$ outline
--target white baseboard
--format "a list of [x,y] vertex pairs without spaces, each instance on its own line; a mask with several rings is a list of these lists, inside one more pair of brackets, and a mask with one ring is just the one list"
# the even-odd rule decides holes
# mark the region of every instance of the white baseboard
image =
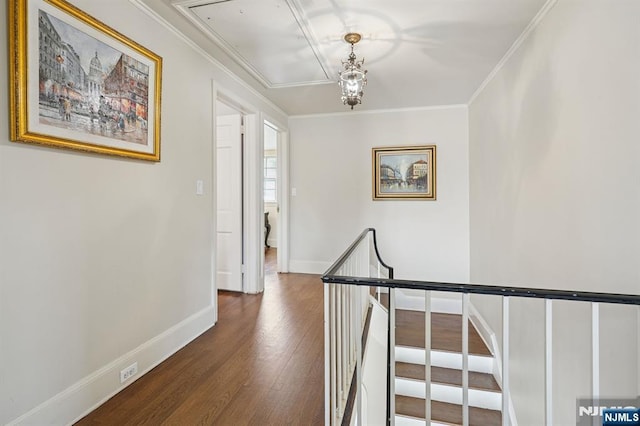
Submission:
[[[493,375],[496,381],[502,389],[502,361],[500,347],[497,340],[495,332],[491,329],[486,321],[472,303],[470,306],[470,320],[493,355]],[[509,412],[510,424],[513,426],[518,426],[518,425],[512,398],[509,398]]]
[[[177,324],[131,351],[101,368],[9,423],[8,426],[19,425],[40,425],[49,424],[64,425],[73,424],[102,404],[210,328],[215,324],[215,306],[209,306]],[[138,362],[138,373],[124,384],[120,384],[120,371],[135,362]]]
[[499,346],[497,345],[497,341],[495,333],[491,329],[486,321],[480,314],[473,304],[470,304],[469,311],[469,316],[470,320],[478,332],[480,336],[489,349],[492,354],[499,356]]
[[[395,426],[424,426],[425,422],[423,419],[414,418],[395,414]],[[434,421],[431,421],[431,426],[450,426],[450,424],[446,424]]]
[[[396,308],[406,310],[420,311],[424,312],[425,308],[424,296],[424,292],[405,291],[404,289],[396,290]],[[431,299],[431,313],[437,313],[462,314],[462,301],[458,298],[451,298],[439,297],[434,295]]]
[[289,272],[294,273],[298,273],[317,274],[321,275],[325,272],[333,265],[329,262],[317,261],[308,261],[302,260],[290,259],[289,264]]

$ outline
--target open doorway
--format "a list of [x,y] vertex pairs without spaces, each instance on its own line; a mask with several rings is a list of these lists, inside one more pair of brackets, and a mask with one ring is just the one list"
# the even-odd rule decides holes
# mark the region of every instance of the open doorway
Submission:
[[288,133],[282,127],[268,120],[264,120],[263,125],[263,198],[265,234],[264,246],[265,250],[265,272],[271,271],[276,272],[288,272],[288,141]]
[[[215,148],[214,187],[216,191],[214,212],[215,240],[214,269],[215,273],[213,283],[214,290],[225,290],[253,294],[261,293],[264,288],[264,244],[263,159],[263,121],[262,114],[230,95],[222,93],[214,84],[215,112]],[[236,140],[227,149],[225,139]],[[233,232],[225,231],[230,224],[234,225]],[[226,282],[232,279],[236,286],[228,286]]]
[[[215,228],[214,237],[214,275],[213,284],[215,303],[218,307],[218,290],[231,290],[236,294],[240,293],[255,294],[264,292],[265,272],[265,238],[268,244],[277,247],[277,272],[288,272],[287,257],[286,252],[288,239],[286,235],[287,211],[287,192],[287,168],[282,166],[287,164],[286,151],[288,133],[283,125],[266,117],[252,106],[244,103],[232,94],[221,91],[214,83],[213,87],[215,103],[214,152],[216,157],[213,176],[216,194],[213,198],[215,203],[213,220]],[[267,238],[265,231],[264,178],[264,164],[265,123],[269,123],[268,138],[272,138],[270,131],[276,131],[276,153],[277,157],[276,194],[275,213],[271,213],[269,220],[275,219],[272,225],[271,235]],[[237,169],[238,162],[219,150],[224,148],[224,143],[218,140],[224,137],[220,125],[224,123],[228,116],[240,117],[240,181],[234,179],[232,191],[230,175],[239,176],[228,169],[233,165]],[[240,238],[225,233],[226,220],[239,222]],[[241,276],[240,285],[230,288],[225,285],[222,273],[228,273],[230,277]],[[229,214],[221,211],[233,197],[235,208],[229,210]],[[235,245],[229,251],[223,245],[225,239],[233,239]]]
[[263,166],[263,197],[264,207],[265,237],[264,241],[265,251],[265,259],[264,263],[265,275],[277,272],[277,258],[278,242],[279,214],[278,199],[280,195],[278,189],[278,156],[277,149],[278,131],[269,123],[265,121],[263,132],[264,147]]

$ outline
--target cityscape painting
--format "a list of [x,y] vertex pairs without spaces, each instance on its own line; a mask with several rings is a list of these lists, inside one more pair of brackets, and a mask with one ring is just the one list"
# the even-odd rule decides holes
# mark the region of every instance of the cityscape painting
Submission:
[[411,146],[395,147],[373,148],[372,156],[373,160],[373,200],[436,200],[436,145],[427,146]]
[[63,0],[11,0],[9,16],[11,28],[10,35],[17,48],[11,64],[13,79],[11,92],[12,140],[156,161],[160,160],[160,99],[162,58],[100,22]]

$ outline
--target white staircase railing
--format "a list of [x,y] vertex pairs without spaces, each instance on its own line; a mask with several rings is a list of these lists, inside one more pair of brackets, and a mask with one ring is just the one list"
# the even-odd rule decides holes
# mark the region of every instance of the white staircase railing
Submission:
[[[361,286],[354,286],[346,284],[328,284],[324,289],[325,323],[325,357],[327,364],[325,371],[325,408],[325,424],[342,424],[344,418],[352,413],[346,410],[355,404],[355,413],[361,413],[354,420],[362,419],[362,344],[363,334],[370,302],[368,288]],[[378,262],[372,263],[372,259],[376,258],[373,243],[373,233],[365,232],[345,253],[341,259],[340,265],[332,271],[336,276],[369,278],[373,276],[382,278],[390,276]]]
[[[434,349],[432,345],[432,292],[459,293],[462,320],[461,355],[459,366],[462,373],[461,424],[467,426],[470,422],[470,360],[469,349],[470,295],[489,295],[501,298],[501,345],[496,341],[491,349],[501,362],[499,370],[493,372],[502,389],[501,419],[498,423],[506,426],[514,423],[512,416],[517,409],[510,397],[511,391],[510,373],[512,362],[518,362],[511,355],[511,342],[512,328],[511,300],[515,298],[532,298],[544,301],[543,318],[544,345],[542,360],[544,371],[543,420],[547,426],[560,423],[554,417],[554,406],[576,401],[585,395],[554,394],[554,379],[558,376],[553,367],[554,353],[553,340],[554,321],[553,316],[554,300],[591,303],[590,347],[591,370],[591,399],[597,401],[601,396],[601,355],[600,350],[601,304],[629,305],[637,308],[640,304],[640,295],[633,295],[482,285],[400,280],[393,279],[393,268],[388,267],[380,258],[373,229],[365,229],[355,241],[322,277],[325,287],[325,337],[326,425],[357,424],[396,424],[395,392],[396,289],[421,290],[424,295],[425,328],[424,371],[425,380],[424,393],[425,398],[423,424],[430,424],[434,413],[431,377]],[[362,400],[370,394],[362,392],[362,344],[368,310],[372,300],[370,292],[375,287],[378,302],[387,297],[388,315],[386,419],[368,418],[362,408],[373,403]],[[587,413],[591,416],[586,424],[602,424],[602,410],[589,407],[577,409],[578,413]],[[629,326],[639,328],[638,316]],[[634,369],[639,364],[636,357]]]

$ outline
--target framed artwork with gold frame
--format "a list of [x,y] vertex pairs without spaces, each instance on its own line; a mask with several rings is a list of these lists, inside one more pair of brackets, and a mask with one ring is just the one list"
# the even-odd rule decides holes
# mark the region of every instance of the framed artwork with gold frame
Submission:
[[160,123],[162,58],[156,54],[72,5],[63,0],[9,0],[10,136],[12,141],[37,144],[160,162]]
[[373,174],[373,200],[436,200],[436,145],[426,145],[424,146],[409,146],[381,147],[372,149]]

